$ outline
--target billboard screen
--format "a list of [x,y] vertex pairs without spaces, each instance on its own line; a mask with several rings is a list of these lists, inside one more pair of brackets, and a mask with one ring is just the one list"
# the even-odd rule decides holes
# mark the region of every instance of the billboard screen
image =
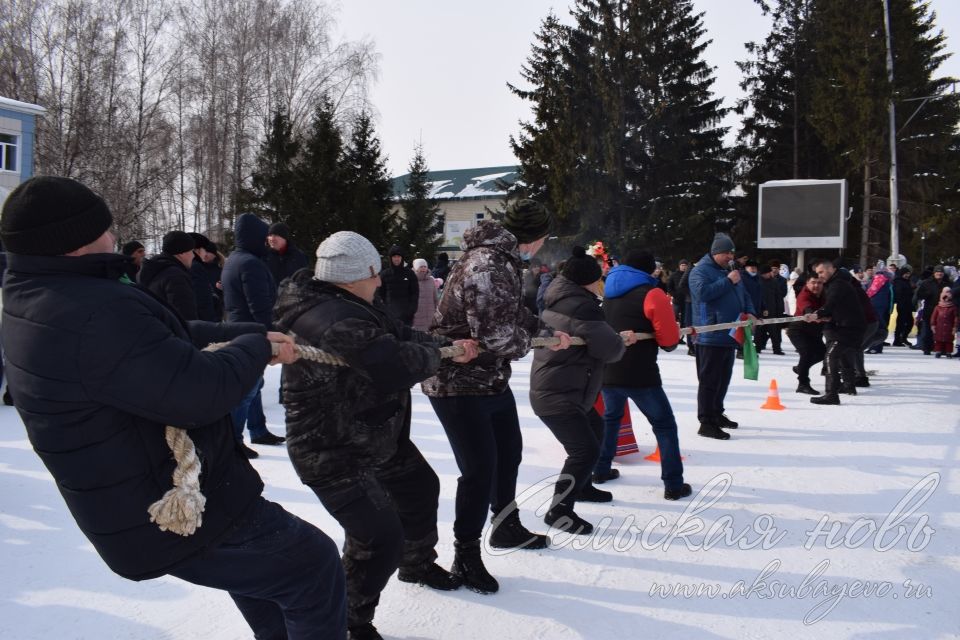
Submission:
[[847,193],[845,180],[787,180],[767,182],[760,185],[758,213],[758,248],[843,248],[846,243]]

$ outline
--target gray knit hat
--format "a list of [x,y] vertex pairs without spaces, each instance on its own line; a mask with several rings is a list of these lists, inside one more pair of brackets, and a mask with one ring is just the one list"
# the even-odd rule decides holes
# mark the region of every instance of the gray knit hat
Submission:
[[722,253],[735,251],[735,246],[730,236],[724,233],[717,233],[714,238],[710,250],[710,254],[714,255]]
[[338,284],[354,282],[376,276],[381,270],[381,258],[375,247],[363,236],[351,231],[341,231],[333,234],[320,243],[316,251],[317,260],[315,270],[315,276],[318,280]]

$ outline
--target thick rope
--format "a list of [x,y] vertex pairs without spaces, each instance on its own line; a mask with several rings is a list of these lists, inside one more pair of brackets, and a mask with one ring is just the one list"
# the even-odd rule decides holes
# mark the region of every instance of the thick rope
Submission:
[[157,524],[162,531],[170,531],[182,536],[191,536],[202,523],[202,516],[207,498],[201,493],[199,480],[201,464],[197,456],[194,444],[186,430],[170,426],[165,426],[165,439],[173,454],[177,464],[173,474],[173,488],[167,491],[161,499],[150,505],[148,509],[151,521]]

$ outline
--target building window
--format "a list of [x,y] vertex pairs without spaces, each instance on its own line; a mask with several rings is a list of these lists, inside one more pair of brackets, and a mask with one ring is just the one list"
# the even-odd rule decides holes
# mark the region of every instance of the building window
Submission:
[[475,222],[478,223],[486,218],[485,217],[485,213],[483,212],[477,212],[479,213],[475,213]]
[[10,134],[0,133],[0,171],[9,171],[14,172],[18,170],[18,137]]

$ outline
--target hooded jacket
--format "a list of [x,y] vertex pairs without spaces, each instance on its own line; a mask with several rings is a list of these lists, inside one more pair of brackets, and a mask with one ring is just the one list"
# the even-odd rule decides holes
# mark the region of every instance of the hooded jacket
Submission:
[[270,228],[274,228],[274,234],[286,239],[287,244],[283,252],[268,248],[266,255],[266,262],[274,281],[277,286],[285,279],[291,276],[297,271],[309,267],[309,261],[305,253],[298,248],[290,237],[289,229],[283,224],[278,224],[268,228],[268,233]]
[[545,294],[545,309],[541,320],[550,327],[584,339],[587,346],[557,351],[539,349],[535,350],[531,374],[530,402],[537,416],[564,415],[572,413],[586,414],[592,407],[602,386],[605,364],[621,359],[626,349],[621,337],[605,320],[597,298],[590,292],[560,274],[552,281]]
[[275,315],[277,330],[295,333],[297,343],[312,345],[346,360],[349,366],[343,367],[302,360],[282,368],[282,396],[286,412],[287,446],[291,460],[301,480],[308,485],[349,485],[358,468],[376,467],[394,456],[402,433],[409,427],[410,386],[435,373],[440,363],[439,345],[427,334],[413,330],[396,320],[379,304],[372,305],[337,286],[316,280],[309,271],[301,270],[285,281],[280,290]]
[[[262,491],[262,482],[245,457],[236,450],[230,413],[261,374],[272,354],[259,324],[234,327],[195,322],[187,325],[143,288],[118,281],[131,261],[117,254],[97,254],[78,257],[42,257],[9,254],[2,328],[9,384],[32,445],[52,475],[77,524],[112,571],[135,581],[163,575],[215,543],[235,524]],[[201,525],[191,537],[163,531],[151,521],[147,508],[171,489],[175,463],[164,436],[166,424],[188,429],[201,463],[200,486],[207,501]],[[197,350],[208,341],[225,341],[250,330],[262,335],[241,335],[216,353]]]
[[225,308],[228,320],[232,322],[259,322],[269,330],[271,326],[273,308],[276,297],[276,287],[269,269],[263,260],[267,251],[266,238],[269,227],[266,223],[252,214],[247,213],[238,217],[235,227],[235,237],[236,247],[226,261],[221,276]]
[[142,261],[141,268],[137,276],[138,282],[169,305],[185,320],[199,320],[196,302],[196,296],[190,271],[174,256],[162,253]]
[[408,325],[412,325],[417,310],[420,297],[420,287],[417,275],[412,268],[405,265],[399,247],[395,246],[390,249],[389,254],[391,261],[393,255],[401,255],[401,264],[397,267],[390,262],[380,273],[382,283],[379,292],[387,309],[398,319]]
[[444,360],[436,375],[424,381],[422,386],[425,394],[432,397],[496,395],[502,393],[508,385],[511,374],[510,361],[524,357],[530,349],[531,339],[539,328],[539,320],[524,306],[522,298],[522,263],[518,250],[517,239],[496,222],[484,220],[464,233],[462,246],[465,252],[452,268],[442,294],[435,317],[433,332],[451,340],[475,338],[483,350],[479,357],[466,364],[457,364]]
[[[756,310],[751,301],[742,282],[735,285],[727,276],[729,272],[718,265],[710,254],[705,254],[692,269],[689,279],[692,309],[692,325],[699,326],[737,321],[742,313],[756,314]],[[696,335],[696,344],[710,346],[737,347],[737,341],[726,331],[714,331]]]

